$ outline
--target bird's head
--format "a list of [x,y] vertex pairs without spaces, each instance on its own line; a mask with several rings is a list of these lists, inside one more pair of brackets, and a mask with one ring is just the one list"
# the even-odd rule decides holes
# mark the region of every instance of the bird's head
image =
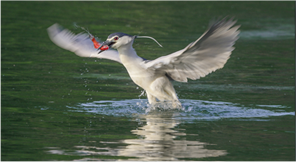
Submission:
[[103,42],[101,46],[102,46],[106,45],[115,49],[117,49],[121,47],[122,46],[124,46],[132,43],[136,36],[132,36],[124,33],[118,32],[116,33],[110,34],[105,42]]
[[[133,45],[132,44],[135,38],[148,38],[154,40],[158,45],[162,47],[155,39],[149,36],[136,36],[138,35],[132,36],[124,33],[119,32],[111,34],[110,34],[105,42],[104,41],[98,49],[100,49],[102,47],[107,45],[107,46],[112,48],[117,49],[123,46],[129,45]],[[99,53],[102,52],[101,50]]]

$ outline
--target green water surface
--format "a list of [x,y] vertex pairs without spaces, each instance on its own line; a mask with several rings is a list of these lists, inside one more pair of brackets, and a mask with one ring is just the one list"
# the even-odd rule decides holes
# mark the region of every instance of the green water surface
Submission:
[[[13,2],[1,1],[1,160],[9,161],[42,160],[169,160],[252,161],[279,160],[284,161],[295,160],[295,94],[295,57],[294,18],[295,2],[175,2],[99,2]],[[153,59],[179,50],[198,38],[207,28],[211,19],[233,15],[241,27],[240,37],[230,58],[223,69],[218,70],[201,79],[184,83],[174,82],[175,88],[186,109],[178,111],[169,111],[147,112],[145,106],[146,96],[139,96],[143,90],[133,83],[122,65],[113,61],[91,58],[82,58],[53,44],[48,37],[46,29],[54,23],[58,23],[76,33],[82,32],[80,28],[75,28],[74,23],[89,29],[92,34],[104,41],[109,34],[116,32],[152,36],[162,44],[162,49],[149,39],[139,39],[135,41],[134,47],[139,55],[147,59]]]

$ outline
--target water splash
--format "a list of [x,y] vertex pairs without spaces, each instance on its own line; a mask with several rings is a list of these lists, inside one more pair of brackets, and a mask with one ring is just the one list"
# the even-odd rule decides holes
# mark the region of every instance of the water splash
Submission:
[[145,90],[142,90],[140,95],[137,97],[141,97],[146,95],[145,91],[146,92]]
[[[242,105],[229,102],[213,101],[194,100],[184,99],[180,99],[183,106],[182,109],[175,109],[174,119],[181,119],[182,121],[189,122],[193,120],[211,120],[228,119],[259,120],[261,120],[257,118],[261,118],[273,116],[295,115],[295,112],[283,111],[290,108],[285,106],[279,105],[256,105],[252,107],[247,107]],[[152,111],[166,111],[169,106],[167,105],[158,106],[158,108],[152,107],[149,105],[147,99],[130,99],[132,100],[110,101],[97,101],[85,103],[81,103],[75,106],[68,107],[73,111],[93,113],[114,116],[133,117],[145,114]]]

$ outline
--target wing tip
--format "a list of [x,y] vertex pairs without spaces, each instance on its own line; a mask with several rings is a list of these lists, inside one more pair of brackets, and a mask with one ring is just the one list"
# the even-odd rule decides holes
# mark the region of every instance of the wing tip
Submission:
[[59,33],[63,30],[63,27],[57,23],[54,24],[47,28],[47,33],[48,31],[49,36],[53,37]]
[[218,28],[222,26],[228,26],[229,29],[231,27],[238,21],[233,19],[235,18],[234,16],[230,17],[231,16],[225,16],[223,19],[220,15],[218,18],[214,18],[210,21],[209,25],[209,29],[214,29]]

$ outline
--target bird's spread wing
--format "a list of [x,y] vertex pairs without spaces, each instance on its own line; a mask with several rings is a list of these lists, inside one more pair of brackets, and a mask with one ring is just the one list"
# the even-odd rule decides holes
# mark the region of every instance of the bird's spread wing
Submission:
[[188,46],[181,50],[166,56],[163,56],[151,61],[146,61],[143,66],[147,69],[151,69],[157,72],[164,73],[174,80],[181,82],[187,82],[187,78],[194,80],[203,77],[212,72],[223,67],[226,62],[229,58],[231,53],[234,49],[233,45],[238,38],[239,31],[238,30],[239,26],[232,27],[236,22],[231,19],[227,21],[225,18],[221,20],[213,22],[207,31],[198,39],[194,42],[190,43]]
[[83,33],[78,34],[76,35],[74,34],[70,31],[66,29],[63,29],[60,25],[56,24],[54,24],[47,29],[49,36],[52,41],[53,42],[60,47],[75,53],[77,55],[81,57],[94,57],[108,59],[121,63],[118,52],[110,49],[102,52],[99,55],[97,49],[95,49],[93,43],[87,34]]

